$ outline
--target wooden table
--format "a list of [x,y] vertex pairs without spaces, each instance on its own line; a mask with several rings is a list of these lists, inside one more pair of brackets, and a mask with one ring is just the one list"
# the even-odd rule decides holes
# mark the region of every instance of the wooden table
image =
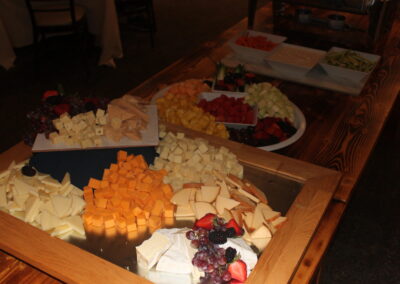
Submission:
[[[291,283],[306,283],[310,281],[338,225],[356,184],[369,157],[394,104],[400,89],[400,66],[399,39],[400,19],[397,17],[392,29],[388,42],[385,46],[381,63],[373,74],[361,95],[353,97],[346,95],[304,86],[287,82],[280,82],[280,87],[305,114],[307,121],[307,128],[303,137],[293,145],[279,151],[278,153],[325,167],[337,170],[343,173],[343,178],[338,189],[323,218],[304,257],[293,278]],[[230,51],[225,42],[245,28],[248,23],[244,20],[222,34],[217,40],[206,43],[191,55],[179,60],[131,91],[132,94],[144,97],[149,97],[167,84],[190,78],[205,78],[211,76],[215,70],[215,63]],[[1,255],[0,260],[0,282],[12,279],[27,279],[39,282],[47,281],[51,283],[57,281],[44,274],[39,273],[33,268],[22,263],[9,256]],[[0,156],[0,166],[12,158],[30,152],[28,147],[19,144]],[[259,15],[265,17],[270,14],[271,8],[267,6],[259,10]]]

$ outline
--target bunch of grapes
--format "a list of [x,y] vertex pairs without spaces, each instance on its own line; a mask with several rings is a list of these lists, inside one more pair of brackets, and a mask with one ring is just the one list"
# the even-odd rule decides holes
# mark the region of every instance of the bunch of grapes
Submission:
[[73,95],[64,95],[64,91],[59,89],[58,94],[47,97],[44,98],[42,104],[36,109],[27,114],[28,123],[24,130],[24,134],[23,139],[26,144],[32,146],[38,133],[44,133],[47,139],[50,133],[56,130],[52,122],[55,119],[59,117],[61,113],[68,112],[71,116],[90,111],[95,111],[99,108],[106,110],[109,100],[105,98],[82,98],[75,94]]
[[231,280],[231,274],[228,270],[228,263],[232,261],[236,254],[236,250],[230,248],[226,250],[218,245],[227,242],[227,237],[231,237],[231,230],[226,228],[224,225],[224,219],[220,218],[215,218],[213,229],[209,230],[199,227],[195,227],[186,233],[186,237],[191,241],[191,245],[198,250],[195,255],[192,261],[193,265],[199,268],[199,270],[205,272],[204,276],[200,278],[200,283],[204,284],[207,283],[225,283]]

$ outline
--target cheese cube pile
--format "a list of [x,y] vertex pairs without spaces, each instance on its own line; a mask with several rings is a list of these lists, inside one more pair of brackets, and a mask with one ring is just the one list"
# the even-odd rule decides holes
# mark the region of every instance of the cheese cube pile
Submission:
[[137,98],[133,96],[129,95],[124,95],[123,97],[116,99],[112,100],[109,104],[107,109],[108,117],[108,121],[105,127],[105,133],[106,137],[116,142],[120,141],[122,137],[126,136],[127,137],[133,140],[141,140],[141,135],[140,131],[146,129],[149,119],[145,105]]
[[90,111],[76,115],[72,117],[67,113],[62,114],[58,119],[53,120],[53,124],[58,131],[50,133],[49,138],[53,144],[58,144],[63,143],[69,146],[78,145],[82,148],[86,148],[90,147],[99,146],[103,144],[101,136],[104,136],[104,126],[107,122],[107,116],[104,110],[98,109],[95,115],[93,111]]
[[213,176],[211,171],[216,170],[226,174],[230,173],[239,177],[243,177],[243,166],[238,161],[234,154],[224,147],[217,148],[209,144],[206,140],[198,138],[194,139],[187,138],[183,133],[174,134],[170,132],[166,133],[161,125],[160,130],[160,136],[162,140],[157,148],[157,152],[160,156],[155,159],[154,164],[151,168],[157,170],[164,169],[169,173],[164,179],[164,183],[169,183],[176,190],[181,189],[183,184],[193,182],[201,182],[205,183]]
[[150,170],[142,155],[135,156],[129,155],[124,151],[118,151],[117,163],[111,164],[109,169],[105,169],[102,180],[91,178],[88,184],[84,189],[84,198],[87,203],[86,209],[83,217],[87,228],[117,229],[122,233],[127,233],[138,230],[138,226],[148,226],[151,228],[157,228],[161,227],[166,218],[173,218],[174,210],[174,206],[169,200],[172,195],[172,188],[168,185],[163,183],[163,178],[166,174],[164,170],[158,171]]
[[54,236],[67,240],[71,236],[81,238],[85,238],[85,233],[82,220],[80,215],[85,207],[85,202],[82,197],[83,191],[71,184],[70,177],[68,172],[61,183],[49,175],[37,172],[33,177],[23,175],[21,169],[26,162],[17,164],[13,162],[8,169],[0,173],[0,209],[5,212],[49,233]]

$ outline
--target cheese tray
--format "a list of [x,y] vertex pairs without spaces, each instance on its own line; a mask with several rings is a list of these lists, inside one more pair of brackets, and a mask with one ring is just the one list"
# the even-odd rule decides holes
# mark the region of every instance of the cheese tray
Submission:
[[234,53],[230,53],[221,60],[225,64],[228,66],[235,66],[243,63],[246,69],[257,74],[260,74],[280,79],[311,86],[356,96],[360,94],[364,87],[368,79],[368,76],[359,82],[354,82],[345,78],[335,77],[328,76],[328,75],[321,66],[317,65],[304,75],[293,71],[290,67],[285,70],[279,70],[275,69],[264,60],[250,61],[248,59],[238,56]]
[[60,143],[54,144],[51,140],[46,138],[45,134],[41,133],[37,134],[36,138],[32,147],[33,152],[61,151],[87,150],[90,149],[115,148],[137,147],[148,146],[154,146],[158,144],[158,121],[157,110],[155,106],[151,105],[146,106],[146,112],[149,117],[148,125],[145,129],[140,131],[141,135],[141,139],[135,140],[131,139],[127,137],[122,137],[119,141],[115,141],[103,136],[100,138],[102,142],[98,145],[94,145],[84,148],[80,147],[79,144],[75,144],[69,145],[65,143]]
[[[271,153],[266,152],[259,149],[172,125],[168,125],[168,130],[175,133],[182,132],[188,137],[206,139],[210,145],[225,147],[234,153],[244,168],[244,176],[262,190],[268,190],[273,192],[266,192],[269,198],[269,202],[283,212],[288,219],[287,223],[277,232],[261,255],[255,268],[249,276],[248,283],[261,279],[265,282],[278,283],[287,283],[295,271],[310,240],[333,194],[340,179],[340,173]],[[50,237],[47,233],[33,227],[7,214],[0,212],[0,225],[4,228],[0,233],[0,248],[44,271],[62,281],[74,283],[83,283],[95,281],[101,283],[134,283],[140,281],[144,283],[151,283],[138,275],[142,273],[134,268],[134,256],[125,256],[122,263],[116,253],[112,253],[107,257],[103,256],[107,253],[97,246],[91,249],[77,242],[73,245],[61,240]],[[100,237],[92,243],[99,243],[110,251],[121,250],[117,248],[127,240],[107,243],[106,238]],[[133,242],[125,244],[129,249],[122,248],[123,252],[129,252],[137,243]],[[29,150],[25,154],[19,153],[21,160],[30,156]],[[60,159],[54,158],[48,158],[48,162],[57,164]],[[146,233],[142,232],[142,239],[149,237],[147,229]],[[38,167],[42,162],[37,155],[36,161]],[[57,155],[57,152],[36,154]],[[13,158],[7,152],[3,157]],[[172,222],[170,226],[181,226]],[[1,165],[6,165],[7,161],[3,160]],[[87,232],[89,240],[92,232]],[[192,224],[182,224],[182,226],[189,226]],[[121,237],[116,233],[115,238]]]

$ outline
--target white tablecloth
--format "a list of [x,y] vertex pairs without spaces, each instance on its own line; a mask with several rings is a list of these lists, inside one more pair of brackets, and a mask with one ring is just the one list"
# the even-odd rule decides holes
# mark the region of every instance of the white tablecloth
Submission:
[[[89,32],[96,36],[96,42],[102,49],[99,61],[99,65],[106,65],[115,67],[114,58],[120,58],[123,56],[122,47],[119,30],[117,14],[114,0],[77,0],[77,3],[87,7],[87,15]],[[21,47],[29,45],[33,43],[31,22],[24,0],[0,0],[0,64],[7,69],[11,68],[16,57],[14,52],[13,47]]]

